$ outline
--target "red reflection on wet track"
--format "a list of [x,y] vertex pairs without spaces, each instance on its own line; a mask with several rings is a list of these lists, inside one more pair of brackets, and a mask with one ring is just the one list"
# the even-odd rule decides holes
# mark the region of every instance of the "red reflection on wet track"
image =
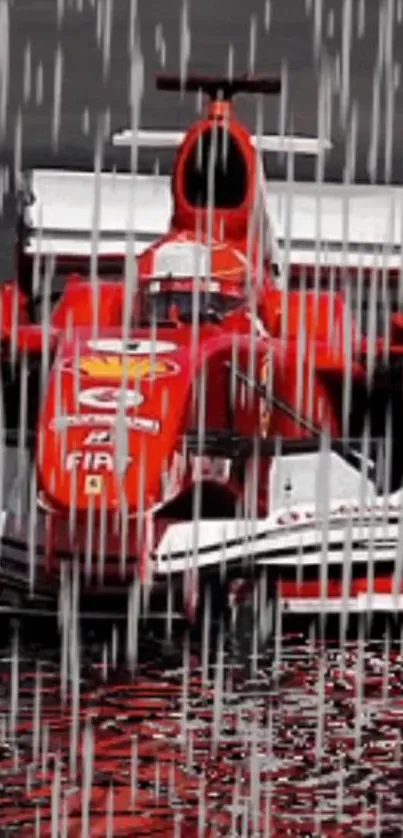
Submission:
[[[43,664],[39,707],[32,662],[19,661],[19,705],[10,716],[10,693],[16,689],[8,660],[2,663],[2,701],[0,829],[2,835],[54,836],[177,836],[181,838],[224,836],[336,836],[395,835],[403,820],[403,787],[401,767],[401,734],[403,729],[402,660],[400,649],[392,647],[385,656],[383,645],[349,646],[344,657],[335,649],[320,650],[297,644],[285,648],[277,676],[274,680],[269,657],[261,659],[254,682],[246,680],[243,668],[230,661],[225,663],[223,695],[219,701],[217,680],[204,685],[198,658],[191,657],[187,674],[179,664],[168,669],[162,659],[152,664],[140,664],[133,680],[124,672],[110,674],[105,683],[100,665],[83,663],[78,713],[73,710],[74,693],[63,707],[60,692],[60,674],[56,663]],[[77,743],[77,758],[74,766],[74,744]],[[15,733],[9,727],[14,717]]]

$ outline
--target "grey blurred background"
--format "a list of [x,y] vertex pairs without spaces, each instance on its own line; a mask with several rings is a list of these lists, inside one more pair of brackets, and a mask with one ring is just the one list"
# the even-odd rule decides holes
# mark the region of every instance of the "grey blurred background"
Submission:
[[[94,138],[100,125],[106,132],[130,126],[133,83],[136,97],[143,90],[139,120],[142,127],[184,128],[196,113],[196,97],[159,93],[153,88],[156,70],[178,71],[184,66],[200,71],[226,73],[230,64],[237,73],[250,71],[282,74],[285,81],[282,97],[264,101],[264,129],[272,133],[280,129],[314,136],[321,130],[331,135],[334,146],[326,161],[326,179],[354,178],[358,180],[402,181],[401,144],[403,118],[400,56],[403,51],[402,0],[199,0],[168,0],[0,0],[0,102],[2,183],[12,182],[14,170],[36,166],[92,167],[94,159]],[[6,199],[1,235],[1,269],[3,278],[12,268],[12,202]],[[257,108],[253,98],[239,97],[238,112],[252,128],[256,126]],[[127,165],[128,152],[105,145],[104,166]],[[315,162],[309,159],[296,160],[296,178],[315,178]],[[271,177],[285,176],[284,161],[269,158]],[[141,169],[154,166],[154,154],[140,157]],[[169,170],[170,157],[164,154],[159,162],[162,170]]]

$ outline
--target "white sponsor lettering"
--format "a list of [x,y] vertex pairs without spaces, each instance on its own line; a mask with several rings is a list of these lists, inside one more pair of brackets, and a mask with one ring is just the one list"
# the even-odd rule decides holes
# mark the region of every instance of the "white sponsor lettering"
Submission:
[[[66,460],[66,471],[70,472],[75,470],[79,466],[85,472],[97,473],[104,470],[110,473],[119,465],[116,459],[108,452],[91,452],[73,451],[68,454]],[[132,459],[129,455],[123,458],[124,471],[126,470]]]
[[195,482],[203,479],[216,481],[220,483],[225,483],[229,481],[231,468],[231,460],[223,458],[213,458],[205,456],[194,456],[191,458],[192,468],[192,478]]
[[107,339],[92,340],[88,341],[88,346],[91,351],[103,353],[142,356],[150,356],[174,352],[178,348],[176,343],[165,341],[138,340],[134,339],[125,341],[115,338]]
[[[198,289],[199,293],[210,293],[212,294],[219,293],[221,289],[221,283],[216,280],[203,280],[205,279],[199,281],[198,285]],[[149,285],[149,290],[150,294],[159,294],[163,288],[163,283],[159,280],[153,280]],[[176,277],[178,276],[172,278],[173,283],[179,279],[182,280],[186,277]]]
[[378,594],[360,594],[355,597],[333,597],[325,598],[319,597],[315,599],[302,597],[289,598],[279,600],[280,607],[285,612],[293,614],[319,614],[323,612],[340,614],[344,612],[361,613],[397,611],[403,611],[403,595],[385,594]]
[[52,430],[61,431],[71,428],[88,427],[99,427],[103,426],[112,427],[118,426],[120,422],[130,430],[139,431],[143,431],[147,433],[156,434],[160,433],[160,421],[143,417],[136,417],[124,415],[120,417],[108,414],[89,414],[60,416],[51,420],[50,427]]
[[169,468],[161,474],[163,487],[162,494],[162,500],[166,502],[179,493],[183,485],[186,474],[195,482],[202,480],[213,480],[220,483],[226,483],[229,481],[231,469],[231,461],[224,458],[198,457],[192,455],[188,458],[178,451],[174,451],[172,459]]
[[110,432],[106,430],[91,431],[84,441],[84,446],[99,446],[111,444],[112,440],[112,437]]
[[401,510],[400,506],[391,502],[386,503],[382,498],[379,502],[369,505],[362,506],[352,503],[341,503],[334,506],[330,506],[326,513],[322,515],[317,511],[301,509],[296,508],[287,510],[281,513],[276,519],[276,525],[282,527],[293,525],[316,525],[324,521],[331,522],[341,521],[347,518],[356,520],[367,519],[372,517],[383,518],[390,516],[396,516]]
[[117,410],[123,402],[123,409],[135,408],[141,405],[144,401],[144,397],[139,391],[127,389],[123,390],[119,388],[97,387],[99,388],[91,388],[81,391],[79,395],[79,402],[83,405],[92,408],[98,408],[106,410]]

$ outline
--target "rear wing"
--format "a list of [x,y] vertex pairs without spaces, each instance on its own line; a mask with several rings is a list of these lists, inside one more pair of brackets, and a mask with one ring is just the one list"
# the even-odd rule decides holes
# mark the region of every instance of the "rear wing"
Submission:
[[[316,156],[323,152],[329,151],[332,147],[331,141],[326,139],[322,140],[318,138],[280,135],[264,135],[260,136],[251,136],[251,142],[261,153],[286,154]],[[136,132],[128,129],[114,133],[111,141],[115,147],[130,147],[160,149],[177,149],[185,138],[186,132],[163,130],[140,130]]]

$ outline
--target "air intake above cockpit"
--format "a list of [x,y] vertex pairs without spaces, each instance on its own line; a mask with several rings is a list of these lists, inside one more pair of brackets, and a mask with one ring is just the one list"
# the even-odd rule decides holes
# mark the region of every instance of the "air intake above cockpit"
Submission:
[[184,194],[188,203],[192,206],[205,209],[209,204],[218,209],[236,209],[245,201],[247,192],[248,174],[244,154],[237,141],[225,127],[212,126],[203,131],[195,141],[187,156],[184,166]]

